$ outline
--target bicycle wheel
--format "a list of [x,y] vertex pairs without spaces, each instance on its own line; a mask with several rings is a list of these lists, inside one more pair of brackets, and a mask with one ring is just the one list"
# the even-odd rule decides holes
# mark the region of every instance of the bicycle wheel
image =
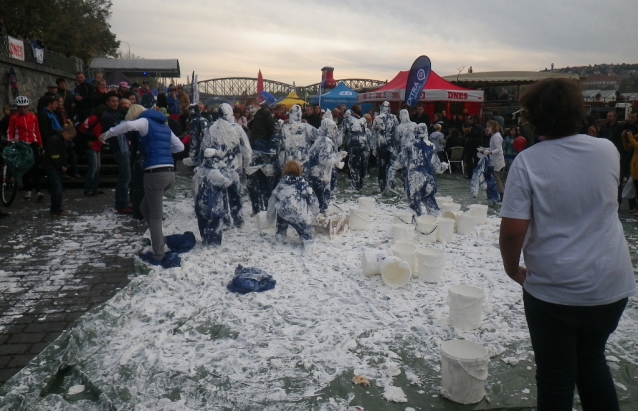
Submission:
[[0,195],[0,199],[2,203],[5,207],[9,207],[15,199],[17,194],[18,186],[17,181],[11,176],[9,174],[7,166],[6,165],[2,167],[2,183]]

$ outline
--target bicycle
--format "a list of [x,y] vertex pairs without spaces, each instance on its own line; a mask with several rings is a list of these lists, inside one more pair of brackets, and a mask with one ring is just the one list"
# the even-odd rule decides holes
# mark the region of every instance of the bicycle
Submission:
[[18,185],[17,181],[11,174],[9,169],[7,165],[3,161],[2,168],[2,185],[0,191],[0,199],[4,207],[8,207],[12,204],[16,197],[18,189]]
[[[33,165],[33,156],[29,146],[20,142],[13,144],[3,140],[0,143],[0,148],[2,148],[2,153],[0,160],[2,171],[0,191],[0,201],[5,207],[9,207],[16,198],[18,189],[18,181],[22,174]],[[8,146],[12,148],[8,153],[4,150]]]

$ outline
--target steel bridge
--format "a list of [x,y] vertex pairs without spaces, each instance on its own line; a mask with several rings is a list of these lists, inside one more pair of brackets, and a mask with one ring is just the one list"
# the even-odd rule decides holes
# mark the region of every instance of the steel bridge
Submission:
[[[244,99],[248,97],[256,96],[257,90],[257,78],[233,77],[228,77],[198,81],[199,92],[202,97],[214,96],[218,96],[230,99]],[[291,92],[295,91],[301,98],[306,98],[306,96],[315,95],[319,93],[319,83],[312,84],[307,86],[297,86],[271,80],[263,79],[264,90],[278,97],[284,96]],[[336,82],[342,82],[350,88],[356,91],[364,89],[377,88],[387,83],[383,81],[368,79],[341,79]]]

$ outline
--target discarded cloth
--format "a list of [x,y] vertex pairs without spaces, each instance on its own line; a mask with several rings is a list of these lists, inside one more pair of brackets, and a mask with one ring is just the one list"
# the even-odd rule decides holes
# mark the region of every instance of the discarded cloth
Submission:
[[166,269],[170,268],[181,267],[181,258],[177,253],[171,252],[165,254],[162,260],[157,260],[153,258],[153,252],[150,251],[139,255],[140,259],[145,262],[152,265],[161,266]]
[[276,284],[276,280],[272,279],[272,276],[257,268],[251,267],[243,267],[242,265],[238,265],[235,271],[235,277],[228,283],[227,288],[229,291],[244,294],[251,292],[261,292],[274,289]]
[[165,245],[169,248],[171,252],[178,254],[185,253],[189,251],[194,247],[196,243],[196,239],[193,232],[188,231],[181,234],[176,234],[165,236]]

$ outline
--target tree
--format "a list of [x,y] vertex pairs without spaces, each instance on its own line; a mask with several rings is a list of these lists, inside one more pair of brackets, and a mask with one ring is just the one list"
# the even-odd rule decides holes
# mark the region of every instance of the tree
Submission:
[[67,56],[75,55],[88,63],[91,58],[99,56],[113,56],[119,44],[108,22],[111,16],[112,1],[105,0],[0,0],[0,9],[3,13],[8,34],[31,40],[40,39],[47,49],[61,53]]

